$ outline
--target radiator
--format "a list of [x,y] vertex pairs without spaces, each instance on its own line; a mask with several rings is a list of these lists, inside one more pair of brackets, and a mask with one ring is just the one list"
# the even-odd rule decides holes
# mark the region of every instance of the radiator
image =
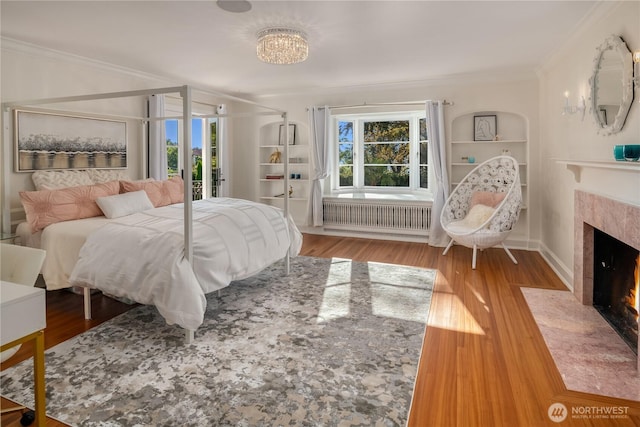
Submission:
[[431,218],[431,202],[369,200],[363,201],[357,200],[323,199],[323,212],[324,228],[329,229],[400,234],[419,234],[427,237]]

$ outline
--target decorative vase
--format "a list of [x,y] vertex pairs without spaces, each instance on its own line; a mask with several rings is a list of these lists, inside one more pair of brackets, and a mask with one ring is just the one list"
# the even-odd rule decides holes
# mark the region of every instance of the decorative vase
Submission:
[[613,149],[614,159],[617,161],[623,161],[625,160],[624,153],[624,145],[615,145]]
[[640,145],[634,145],[636,144],[632,145],[624,145],[623,151],[624,159],[628,161],[638,161],[640,158]]

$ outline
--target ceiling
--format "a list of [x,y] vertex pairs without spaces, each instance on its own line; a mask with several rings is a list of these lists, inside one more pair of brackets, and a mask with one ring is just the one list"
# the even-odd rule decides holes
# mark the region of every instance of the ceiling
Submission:
[[[319,90],[342,87],[429,81],[468,75],[489,75],[493,73],[531,73],[567,39],[598,2],[586,1],[251,1],[251,11],[233,14],[218,7],[215,1],[1,1],[0,6],[2,37],[18,40],[174,80],[178,82],[245,96],[253,96]],[[256,34],[260,29],[278,25],[289,26],[304,30],[308,35],[310,47],[309,57],[305,62],[292,65],[273,65],[260,62],[255,53]]]

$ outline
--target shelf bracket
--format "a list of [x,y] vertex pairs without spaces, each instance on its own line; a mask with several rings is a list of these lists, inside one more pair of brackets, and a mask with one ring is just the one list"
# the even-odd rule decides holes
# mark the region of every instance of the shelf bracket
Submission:
[[568,164],[565,164],[567,170],[571,171],[573,173],[576,183],[580,183],[581,179],[581,177],[582,167],[579,165],[567,163]]

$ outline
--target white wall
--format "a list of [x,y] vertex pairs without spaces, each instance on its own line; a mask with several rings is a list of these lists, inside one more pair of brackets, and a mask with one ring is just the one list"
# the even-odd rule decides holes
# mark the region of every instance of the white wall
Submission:
[[[541,238],[544,253],[555,265],[558,271],[570,286],[572,282],[574,227],[573,193],[577,189],[597,193],[640,206],[640,173],[602,169],[585,169],[578,184],[571,173],[553,159],[570,159],[613,160],[612,147],[617,144],[640,144],[640,94],[636,92],[635,98],[623,129],[620,133],[610,136],[598,135],[595,121],[589,110],[589,82],[597,49],[612,33],[623,37],[631,51],[640,50],[640,2],[629,1],[616,3],[605,2],[596,16],[582,27],[557,55],[540,69],[540,100],[541,134],[540,167],[544,172],[541,176]],[[569,91],[572,104],[576,103],[578,96],[583,95],[587,101],[587,111],[583,122],[578,115],[564,116],[560,115],[565,91]]]
[[[260,102],[278,107],[288,112],[290,120],[303,123],[308,132],[307,106],[362,104],[363,103],[420,101],[430,99],[444,99],[455,102],[453,106],[445,106],[445,119],[447,130],[447,141],[451,140],[451,122],[458,116],[474,112],[487,111],[504,111],[520,114],[528,120],[530,144],[530,200],[537,200],[539,196],[537,178],[540,173],[540,167],[537,160],[540,156],[539,147],[540,143],[538,110],[539,102],[537,76],[533,75],[528,76],[517,76],[511,75],[493,76],[490,81],[481,81],[472,75],[463,81],[442,81],[429,83],[367,87],[343,88],[331,91],[262,98]],[[256,187],[258,169],[245,169],[239,174],[234,174],[234,195],[253,199],[257,198]],[[245,137],[235,142],[245,144],[242,155],[257,163],[255,156],[258,136],[256,129],[247,132]],[[529,234],[535,248],[538,239],[539,217],[536,207],[539,203],[529,202],[534,207],[528,210]],[[260,119],[259,124],[277,119]],[[236,159],[236,171],[240,160]]]

